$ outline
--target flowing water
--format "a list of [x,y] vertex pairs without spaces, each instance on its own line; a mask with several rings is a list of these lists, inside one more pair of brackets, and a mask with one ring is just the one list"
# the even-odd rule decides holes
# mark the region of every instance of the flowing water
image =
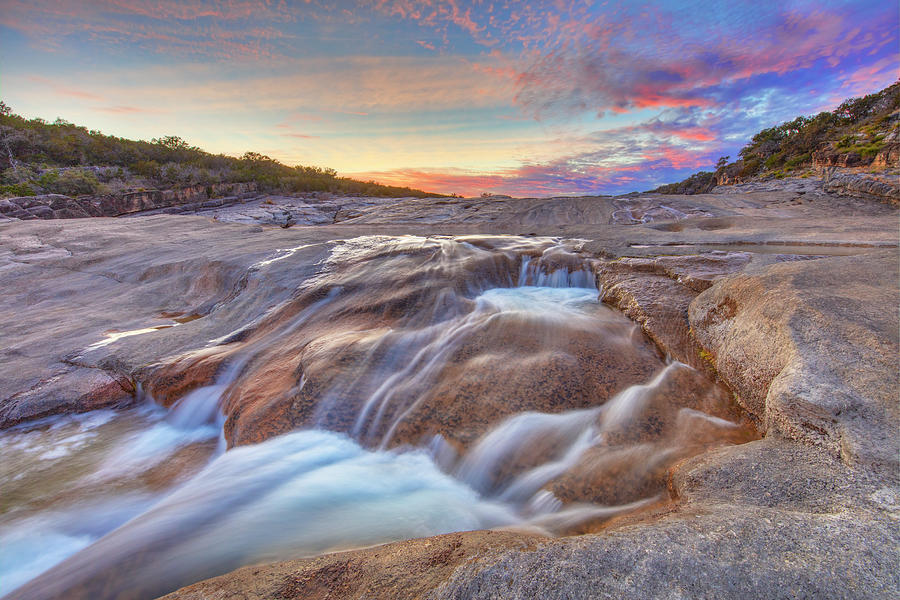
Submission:
[[[556,240],[512,238],[369,238],[337,242],[318,276],[301,284],[293,298],[219,342],[217,375],[164,409],[147,396],[139,408],[51,418],[0,434],[0,591],[14,598],[84,597],[150,598],[243,565],[455,531],[510,526],[536,528],[551,534],[571,533],[666,498],[666,471],[674,462],[715,445],[745,442],[752,434],[738,421],[726,393],[688,366],[662,359],[634,323],[599,303],[589,262]],[[264,268],[294,255],[281,253],[253,268]],[[146,382],[162,397],[158,382]]]

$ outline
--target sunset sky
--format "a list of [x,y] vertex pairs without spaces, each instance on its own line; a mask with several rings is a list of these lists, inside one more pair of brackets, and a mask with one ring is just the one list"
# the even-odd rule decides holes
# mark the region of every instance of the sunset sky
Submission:
[[792,117],[831,108],[845,98],[875,91],[897,80],[900,9],[896,1],[805,1],[606,2],[579,0],[537,2],[440,0],[274,1],[0,0],[0,97],[19,114],[53,120],[58,117],[117,136],[144,139],[174,134],[208,151],[236,155],[252,149],[290,164],[329,166],[346,175],[446,193],[534,195],[609,193],[645,190],[712,166],[720,155],[734,155],[754,132]]

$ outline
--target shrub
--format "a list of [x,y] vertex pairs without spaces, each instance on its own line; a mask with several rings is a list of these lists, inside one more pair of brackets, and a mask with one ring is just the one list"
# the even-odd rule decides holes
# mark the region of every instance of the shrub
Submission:
[[154,160],[140,160],[130,165],[130,170],[131,170],[138,175],[146,177],[157,178],[160,174],[160,166],[158,162]]
[[784,152],[779,152],[772,155],[767,158],[764,163],[766,169],[770,170],[782,164],[784,160]]
[[30,183],[20,183],[16,184],[0,185],[0,197],[34,196],[36,192]]
[[791,158],[785,162],[785,169],[789,170],[793,170],[799,167],[807,165],[810,161],[811,155],[808,153],[804,153],[804,154],[797,156]]
[[739,176],[744,178],[754,176],[759,172],[761,163],[760,159],[758,157],[754,157],[744,161],[741,169],[738,174]]
[[63,171],[49,171],[39,178],[38,183],[46,192],[72,196],[98,193],[101,189],[101,185],[94,172],[77,169],[68,169]]

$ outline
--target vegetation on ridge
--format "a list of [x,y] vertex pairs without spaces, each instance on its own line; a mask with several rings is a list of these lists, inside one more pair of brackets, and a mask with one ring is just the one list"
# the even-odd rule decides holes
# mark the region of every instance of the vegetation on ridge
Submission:
[[848,98],[833,111],[825,111],[813,116],[803,116],[757,133],[739,153],[740,159],[729,163],[729,157],[720,158],[715,172],[701,171],[680,182],[662,186],[652,191],[669,194],[692,194],[709,192],[718,182],[728,182],[762,176],[783,177],[790,174],[803,172],[812,166],[814,153],[824,151],[846,155],[857,154],[861,165],[869,164],[886,145],[886,138],[900,128],[896,113],[900,107],[900,81],[882,90],[860,98]]
[[0,197],[23,196],[45,193],[56,193],[74,196],[112,194],[144,189],[169,188],[220,183],[255,182],[265,191],[285,193],[323,191],[350,195],[396,197],[437,195],[406,187],[389,186],[341,177],[333,169],[307,166],[286,166],[273,158],[249,151],[239,158],[206,152],[176,136],[166,136],[146,142],[106,135],[59,119],[52,123],[39,119],[27,119],[16,114],[0,100]]

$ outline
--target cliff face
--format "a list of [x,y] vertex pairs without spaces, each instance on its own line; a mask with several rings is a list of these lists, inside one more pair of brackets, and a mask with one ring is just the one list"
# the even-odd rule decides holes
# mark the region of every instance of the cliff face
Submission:
[[897,168],[900,164],[900,131],[895,130],[884,133],[884,139],[874,145],[869,152],[863,153],[840,147],[840,142],[834,141],[827,142],[812,155],[812,167],[819,169],[823,169],[831,167],[870,167],[874,169],[882,169]]
[[94,217],[111,217],[151,210],[190,205],[194,205],[198,208],[210,208],[220,206],[228,202],[256,196],[257,184],[253,182],[240,183],[220,183],[207,186],[199,185],[175,189],[138,191],[117,195],[72,197],[56,194],[34,196],[14,197],[0,200],[0,215],[8,218],[25,220],[38,219],[60,219]]
[[840,195],[868,198],[896,205],[900,204],[900,187],[896,170],[879,173],[872,173],[861,170],[847,169],[838,169],[834,167],[824,169],[823,177],[823,187],[826,191]]

